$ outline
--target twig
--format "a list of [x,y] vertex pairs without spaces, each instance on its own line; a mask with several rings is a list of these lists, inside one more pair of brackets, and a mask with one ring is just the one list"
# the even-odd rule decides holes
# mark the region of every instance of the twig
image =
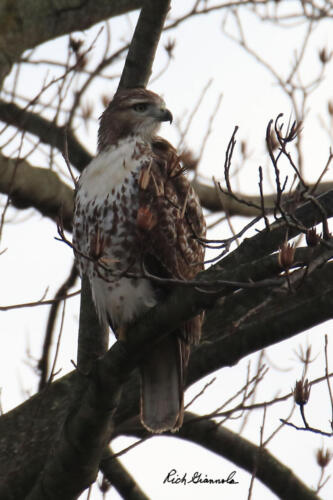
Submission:
[[184,409],[188,409],[197,399],[203,395],[207,388],[213,384],[216,380],[216,377],[213,377],[210,381],[206,383],[202,389],[200,390],[184,408]]
[[122,497],[120,498],[135,500],[149,500],[140,488],[136,481],[129,472],[115,456],[115,455],[109,447],[105,450],[103,459],[100,465],[100,469],[104,475],[103,481],[99,486],[103,494],[103,498],[106,497],[106,492],[107,488],[103,488],[103,483],[105,484],[105,478],[108,482],[108,486],[112,485]]
[[9,183],[9,187],[7,196],[4,208],[1,215],[0,224],[0,243],[2,238],[2,233],[4,225],[6,213],[9,207],[10,201],[10,196],[11,196],[18,167],[20,160],[20,156],[21,150],[23,146],[23,140],[25,133],[25,131],[22,132],[20,141],[18,153],[13,170],[11,178]]
[[59,331],[54,358],[48,383],[52,383],[53,379],[56,374],[55,372],[55,368],[57,360],[60,347],[60,344],[62,336],[64,321],[65,316],[66,300],[63,303],[63,309],[61,319],[60,329]]
[[[245,405],[241,403],[229,410],[221,411],[219,410],[224,407],[237,397],[237,396],[243,392],[246,386],[243,386],[242,388],[219,408],[214,412],[198,417],[199,420],[206,419],[221,417],[228,417],[236,412],[243,411],[249,411],[261,409],[264,407],[272,406],[280,403],[294,397],[294,393],[293,391],[286,394],[267,401]],[[311,387],[320,383],[326,380],[326,376],[323,376],[308,382]],[[256,379],[257,375],[255,375],[248,383],[253,383]],[[252,395],[252,391],[247,395],[247,399]],[[329,378],[333,377],[333,372],[329,374]],[[286,421],[283,419],[279,419],[284,423]],[[267,374],[265,372],[263,375]],[[263,377],[261,375],[261,380]]]
[[[226,286],[234,288],[280,287],[285,277],[279,277],[272,279],[267,279],[256,282],[241,282],[217,279],[219,280],[205,280],[201,279],[197,280],[184,280],[173,278],[162,278],[152,274],[142,264],[143,273],[133,273],[126,270],[124,271],[114,270],[102,263],[100,259],[96,260],[96,258],[87,255],[77,249],[66,237],[62,228],[58,220],[58,232],[61,237],[55,239],[64,243],[71,247],[74,251],[76,253],[95,264],[99,277],[107,282],[114,282],[124,277],[137,279],[146,278],[163,285],[168,284],[172,284],[187,287],[200,287],[201,292],[206,292],[201,287],[206,287],[210,289],[219,286]],[[110,279],[101,273],[102,270],[112,277]],[[212,290],[211,293],[218,293],[220,290]]]
[[329,437],[333,436],[333,432],[328,433],[323,431],[319,429],[314,428],[309,426],[305,427],[301,427],[297,426],[294,424],[283,419],[280,419],[281,422],[285,425],[287,425],[297,430],[313,432],[312,433],[318,434]]
[[[48,319],[43,345],[42,354],[38,364],[38,368],[40,372],[39,390],[43,389],[47,382],[49,363],[49,354],[52,341],[53,332],[59,306],[62,300],[65,300],[69,297],[74,295],[74,294],[67,295],[67,291],[75,284],[78,274],[75,264],[73,264],[69,275],[58,290],[53,300]],[[75,292],[75,296],[81,292],[81,291]]]
[[234,149],[236,142],[235,137],[238,130],[238,126],[235,126],[234,131],[229,141],[225,155],[224,172],[224,176],[226,183],[227,189],[230,194],[233,192],[231,187],[230,180],[230,175],[231,161]]
[[269,224],[268,217],[267,219],[265,208],[265,204],[263,190],[263,175],[262,168],[263,167],[259,166],[259,184],[260,198],[261,204],[262,216],[264,219],[266,228],[268,231],[270,226]]
[[[263,379],[263,377],[258,377],[254,379],[254,382],[251,397],[251,404],[255,403],[256,395],[259,384]],[[263,360],[265,352],[264,350],[261,350],[258,358],[256,374],[259,375],[262,366],[264,366],[263,364]],[[245,428],[246,425],[251,412],[247,412],[244,416],[242,423],[239,430],[239,434],[241,434]],[[245,403],[248,398],[247,393],[247,387],[244,392],[244,396],[243,399],[242,404],[246,404]],[[251,364],[249,361],[248,366],[248,371],[247,378],[251,377],[250,376],[250,370]]]
[[177,149],[182,145],[190,127],[194,117],[198,110],[210,86],[211,86],[212,80],[210,79],[202,90],[200,95],[189,116],[187,120],[187,122],[184,128],[180,133],[180,137],[178,142]]
[[328,373],[328,337],[326,333],[325,336],[325,375],[327,383],[328,389],[331,405],[331,413],[332,411],[331,420],[331,426],[333,430],[333,397],[332,390],[330,384]]
[[108,459],[110,460],[115,459],[125,454],[129,451],[133,449],[144,442],[148,440],[152,437],[152,435],[148,435],[140,439],[134,443],[124,448],[118,452],[112,454]]
[[73,182],[74,186],[75,188],[77,184],[77,181],[72,171],[69,160],[68,150],[67,131],[67,125],[64,130],[64,150],[62,154],[62,155],[64,159],[68,170]]
[[327,172],[329,168],[329,166],[333,158],[333,155],[331,147],[329,150],[329,156],[325,166],[318,179],[310,191],[310,194],[314,195],[316,190],[322,179]]
[[266,418],[266,411],[267,409],[265,405],[264,407],[262,423],[262,424],[260,428],[260,442],[259,446],[257,450],[256,458],[254,464],[251,477],[250,485],[249,487],[248,500],[251,500],[253,491],[254,481],[256,477],[258,468],[258,463],[263,447],[264,449],[263,440],[263,435]]
[[199,152],[198,158],[198,162],[200,162],[203,156],[204,150],[205,150],[208,139],[211,134],[212,130],[212,127],[218,113],[221,103],[223,96],[222,92],[218,97],[216,104],[213,111],[211,115],[208,119],[208,128],[207,126],[206,132],[203,138]]
[[44,305],[51,305],[75,296],[79,295],[81,292],[81,290],[78,290],[78,291],[49,300],[41,301],[30,302],[5,306],[0,306],[0,311],[5,311],[14,309],[18,309],[22,308],[39,306]]

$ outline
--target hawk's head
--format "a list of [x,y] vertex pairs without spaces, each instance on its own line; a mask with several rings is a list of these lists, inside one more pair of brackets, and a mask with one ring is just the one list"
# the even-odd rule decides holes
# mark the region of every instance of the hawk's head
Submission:
[[110,145],[115,144],[118,140],[126,137],[130,135],[138,135],[144,140],[149,142],[159,129],[161,122],[166,121],[172,122],[172,114],[165,106],[163,99],[155,93],[142,88],[136,88],[132,89],[128,89],[117,92],[107,108],[101,116],[98,137],[98,147],[99,151],[106,149]]

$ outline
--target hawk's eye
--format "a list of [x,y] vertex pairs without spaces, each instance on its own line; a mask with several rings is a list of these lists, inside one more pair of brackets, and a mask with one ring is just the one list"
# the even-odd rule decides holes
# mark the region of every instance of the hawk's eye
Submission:
[[145,103],[138,103],[134,105],[133,104],[133,109],[138,112],[141,113],[147,110],[148,105]]

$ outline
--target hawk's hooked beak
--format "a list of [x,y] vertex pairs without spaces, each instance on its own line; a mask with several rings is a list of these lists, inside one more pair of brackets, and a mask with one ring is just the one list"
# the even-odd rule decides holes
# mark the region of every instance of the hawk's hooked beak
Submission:
[[173,120],[173,117],[171,113],[168,109],[162,108],[158,110],[160,111],[159,112],[158,117],[159,121],[163,122],[164,121],[169,121],[170,123],[171,124]]

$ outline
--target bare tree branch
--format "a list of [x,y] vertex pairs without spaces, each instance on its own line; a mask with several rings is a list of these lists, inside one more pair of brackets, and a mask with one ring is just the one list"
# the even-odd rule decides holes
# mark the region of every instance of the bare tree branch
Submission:
[[99,322],[98,318],[92,299],[88,278],[85,275],[81,280],[81,294],[80,315],[78,349],[77,359],[78,369],[83,373],[89,373],[92,368],[95,361],[103,356],[107,351],[109,343],[109,329],[101,326]]
[[71,231],[72,226],[73,208],[73,191],[70,187],[60,180],[59,176],[53,171],[37,167],[32,167],[27,161],[21,160],[15,161],[0,154],[0,192],[4,193],[10,196],[11,203],[15,206],[22,209],[33,207],[37,209],[44,215],[54,219],[61,217],[65,229]]
[[96,23],[106,18],[119,15],[141,7],[143,2],[139,0],[87,0],[80,2],[73,0],[65,0],[55,3],[48,0],[39,0],[32,3],[13,0],[9,3],[1,1],[0,10],[0,16],[2,20],[0,39],[0,88],[3,79],[9,72],[13,63],[18,60],[23,51],[41,44],[46,41],[74,31],[87,29]]
[[119,89],[135,87],[145,87],[151,75],[152,67],[157,47],[168,11],[170,7],[170,0],[160,0],[157,2],[154,0],[146,0],[145,4],[141,11],[140,15],[128,53],[118,88]]
[[[72,500],[96,480],[99,464],[102,458],[103,451],[109,441],[112,430],[112,420],[111,416],[118,404],[122,384],[127,374],[127,370],[133,368],[121,344],[116,344],[112,349],[112,362],[108,366],[107,379],[99,373],[99,367],[88,377],[77,374],[75,389],[76,393],[71,405],[67,409],[68,413],[63,426],[44,467],[40,471],[36,482],[30,493],[25,496],[28,500],[38,500],[42,498]],[[125,371],[124,366],[128,367]]]
[[143,492],[138,485],[136,481],[121,463],[119,459],[113,456],[109,448],[108,449],[107,456],[104,457],[100,465],[101,470],[112,486],[114,486],[122,497],[127,500],[149,500],[147,496]]
[[53,303],[51,306],[46,329],[43,346],[42,355],[38,363],[38,367],[40,374],[39,390],[42,390],[45,386],[47,382],[49,369],[49,359],[50,349],[52,341],[52,337],[56,318],[60,303],[67,294],[68,290],[74,285],[78,275],[75,264],[73,264],[69,275],[64,282],[60,287],[57,292]]
[[32,112],[27,109],[23,109],[13,103],[0,101],[0,119],[8,124],[35,135],[40,139],[42,143],[47,144],[58,149],[61,153],[65,151],[65,139],[67,140],[69,156],[69,160],[80,172],[91,161],[92,157],[79,142],[72,132],[67,131],[65,135],[65,128],[47,119],[36,113]]
[[[261,210],[240,203],[226,194],[217,191],[216,186],[206,184],[202,183],[195,179],[192,184],[200,199],[202,206],[212,211],[212,212],[224,210],[224,209],[231,215],[241,215],[247,217],[255,217],[261,214]],[[260,195],[249,195],[233,191],[236,197],[254,205],[260,205],[261,201]],[[276,193],[264,196],[265,210],[267,214],[273,213],[275,206],[277,197]],[[316,194],[320,194],[333,189],[333,182],[323,182],[318,185],[316,183],[307,185],[310,191],[316,186]],[[282,196],[282,202],[288,198],[292,198],[294,193],[292,192]]]

